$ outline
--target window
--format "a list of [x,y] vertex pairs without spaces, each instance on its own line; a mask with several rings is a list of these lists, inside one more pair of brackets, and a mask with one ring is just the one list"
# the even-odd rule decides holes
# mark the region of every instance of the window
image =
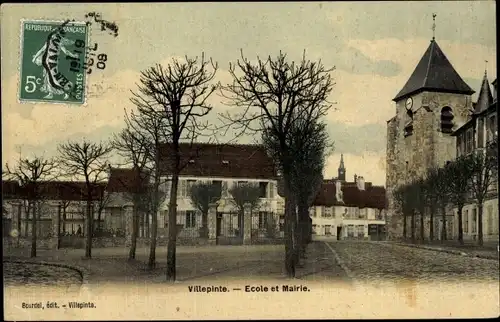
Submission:
[[447,106],[442,108],[441,113],[441,131],[444,133],[452,133],[454,115],[453,114],[452,109]]
[[242,186],[247,184],[249,182],[245,181],[238,181],[237,184],[238,186]]
[[259,197],[262,198],[266,198],[267,196],[267,191],[268,183],[266,182],[259,182]]
[[314,224],[312,226],[312,234],[317,234],[317,226],[318,225]]
[[268,213],[266,212],[259,212],[259,229],[263,229],[266,228],[268,220]]
[[[217,187],[219,191],[220,191],[222,195],[223,194],[222,189],[223,189],[223,185],[221,180],[216,180],[212,181],[212,184]],[[226,188],[227,190],[227,186],[226,184]]]
[[189,197],[191,194],[191,188],[196,184],[196,180],[187,180],[186,185],[186,195],[184,196]]
[[463,231],[464,233],[468,233],[469,219],[469,217],[468,210],[465,210],[465,212],[463,224]]
[[465,144],[464,131],[457,136],[457,156],[461,156],[464,155],[464,142]]
[[495,132],[497,131],[496,120],[496,115],[493,115],[488,118],[487,135],[487,142],[490,142],[494,137]]
[[360,209],[359,208],[355,208],[355,216],[356,218],[360,218]]
[[271,182],[270,185],[270,189],[269,187],[270,193],[270,198],[275,198],[275,184]]
[[405,125],[404,130],[404,138],[413,134],[413,111],[411,110],[407,110],[406,115]]
[[223,181],[222,184],[222,197],[225,198],[229,197],[229,196],[228,182],[227,181]]
[[476,233],[477,227],[477,210],[474,208],[472,211],[472,233]]
[[354,237],[354,225],[348,225],[347,228],[347,236],[350,237]]
[[184,180],[180,180],[179,178],[178,185],[178,189],[177,193],[178,197],[182,197],[180,198],[186,197],[187,193],[186,185],[186,181]]
[[325,235],[331,235],[331,225],[325,225]]
[[466,132],[465,153],[466,154],[468,154],[472,152],[473,148],[473,129],[468,129]]
[[279,228],[280,232],[283,232],[284,230],[284,223],[285,219],[284,215],[280,215],[279,218]]
[[360,237],[364,237],[365,233],[364,235],[364,225],[358,225],[356,226],[357,230],[356,228],[357,232],[357,236]]
[[186,220],[185,227],[188,228],[195,228],[196,226],[196,219],[197,215],[195,211],[186,211]]
[[478,136],[478,148],[483,148],[484,146],[484,120],[482,117],[478,119],[478,126],[477,130]]
[[487,233],[488,235],[492,235],[493,233],[493,208],[490,204],[487,209]]
[[326,207],[324,206],[322,210],[322,217],[331,218],[332,216],[332,207]]

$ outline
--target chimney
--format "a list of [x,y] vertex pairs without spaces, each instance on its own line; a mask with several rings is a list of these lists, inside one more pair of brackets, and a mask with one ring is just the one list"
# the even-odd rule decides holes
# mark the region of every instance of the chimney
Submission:
[[361,176],[357,176],[356,181],[357,186],[359,190],[365,190],[365,182],[363,177]]

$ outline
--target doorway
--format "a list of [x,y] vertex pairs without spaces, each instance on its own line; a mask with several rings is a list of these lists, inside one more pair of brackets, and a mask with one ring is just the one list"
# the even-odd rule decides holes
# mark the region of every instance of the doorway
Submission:
[[341,238],[342,226],[337,226],[337,240],[341,240]]

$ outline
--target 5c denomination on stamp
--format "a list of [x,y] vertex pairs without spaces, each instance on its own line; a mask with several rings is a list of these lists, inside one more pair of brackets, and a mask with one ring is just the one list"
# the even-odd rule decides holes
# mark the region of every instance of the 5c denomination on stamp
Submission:
[[54,21],[23,20],[22,24],[21,43],[21,58],[20,79],[19,100],[27,102],[48,102],[74,104],[85,104],[86,84],[86,74],[84,68],[88,43],[88,27],[85,22],[64,21],[66,22]]

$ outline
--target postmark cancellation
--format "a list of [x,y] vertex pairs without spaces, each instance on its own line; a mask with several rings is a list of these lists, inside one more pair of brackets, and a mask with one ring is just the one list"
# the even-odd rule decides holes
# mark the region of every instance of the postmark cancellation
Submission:
[[85,64],[89,40],[89,27],[85,22],[45,20],[21,20],[21,36],[19,96],[19,102],[33,102],[73,104],[83,105],[86,100],[86,79]]

